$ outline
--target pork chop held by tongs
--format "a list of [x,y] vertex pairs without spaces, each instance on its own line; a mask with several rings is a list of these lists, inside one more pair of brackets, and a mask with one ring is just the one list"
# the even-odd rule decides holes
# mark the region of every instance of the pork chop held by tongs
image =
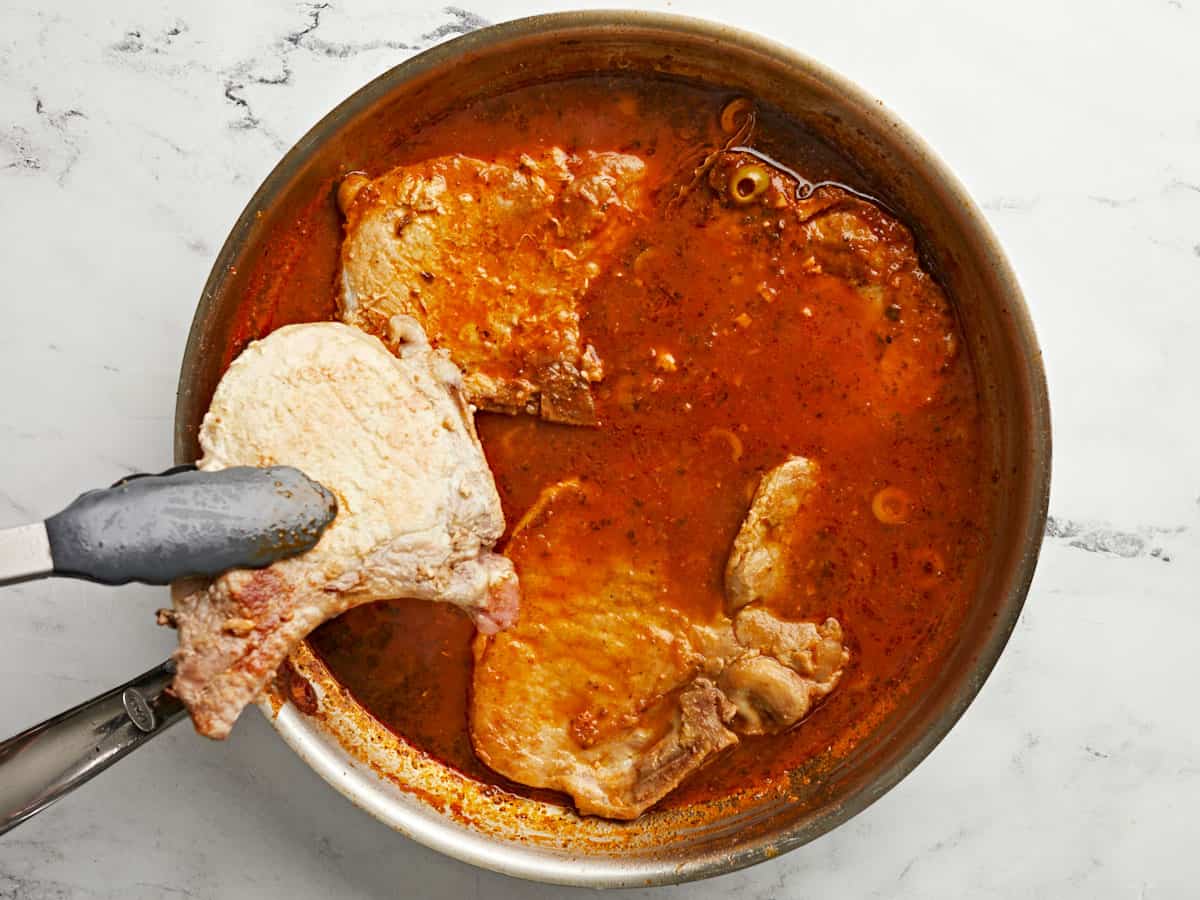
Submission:
[[317,626],[355,606],[397,596],[452,602],[467,611],[481,632],[493,632],[515,620],[519,592],[512,563],[491,550],[505,528],[499,498],[474,428],[471,408],[462,398],[460,373],[444,354],[432,349],[415,321],[396,316],[392,336],[398,350],[394,356],[378,338],[337,322],[287,326],[250,345],[233,363],[218,386],[200,431],[201,471],[241,465],[294,465],[328,488],[338,499],[338,514],[313,551],[257,571],[233,570],[210,581],[190,580],[174,584],[171,622],[180,630],[173,690],[189,708],[196,730],[209,737],[225,738],[242,709],[258,695],[290,651]]

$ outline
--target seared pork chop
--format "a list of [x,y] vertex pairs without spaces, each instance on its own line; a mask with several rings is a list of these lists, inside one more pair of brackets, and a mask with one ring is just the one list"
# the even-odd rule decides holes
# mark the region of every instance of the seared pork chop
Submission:
[[541,157],[489,162],[457,154],[401,166],[372,181],[361,175],[346,176],[338,198],[345,215],[345,239],[342,247],[340,309],[343,321],[383,337],[393,314],[410,315],[422,325],[434,346],[445,350],[464,371],[467,398],[482,409],[513,413],[524,412],[572,425],[596,423],[590,384],[603,378],[602,364],[595,350],[580,337],[580,300],[612,247],[641,210],[644,163],[634,155],[591,151],[575,156],[555,147]]
[[[909,411],[931,402],[957,349],[949,321],[949,308],[942,290],[922,266],[914,238],[905,226],[871,201],[837,185],[802,185],[791,175],[746,152],[722,152],[707,173],[708,185],[720,202],[707,204],[705,227],[723,232],[745,258],[770,263],[782,277],[786,269],[834,277],[852,286],[863,301],[856,314],[878,337],[876,377],[862,380],[863,400],[883,415]],[[915,329],[897,329],[901,323],[915,324],[921,317],[936,323],[943,340],[922,340]],[[785,267],[782,260],[795,260]]]
[[[666,562],[653,547],[633,548],[591,522],[589,489],[576,481],[551,486],[515,530],[507,550],[522,579],[523,615],[516,627],[498,635],[477,637],[470,726],[475,752],[492,768],[519,783],[569,792],[580,812],[622,819],[635,818],[744,734],[773,733],[793,726],[836,686],[848,658],[836,619],[819,624],[782,621],[757,601],[709,622],[695,623],[672,605],[664,579]],[[817,470],[814,464],[795,456],[763,478],[775,487],[760,489],[739,539],[743,558],[754,558],[751,542],[775,539],[753,524],[771,517],[764,496],[798,510]],[[762,600],[788,588],[785,582],[764,577],[764,567],[729,566]],[[580,530],[590,532],[586,559],[560,552]],[[788,476],[802,469],[804,479]]]
[[725,725],[735,712],[708,679],[696,680],[705,660],[692,635],[688,619],[662,600],[661,563],[652,552],[631,554],[613,534],[597,533],[584,560],[558,550],[565,539],[589,527],[589,495],[577,482],[553,486],[517,528],[507,550],[522,577],[523,619],[505,640],[477,640],[470,723],[474,749],[486,764],[508,777],[527,785],[557,789],[571,794],[581,812],[631,819],[666,793],[711,756],[737,741]]
[[787,587],[790,577],[787,547],[797,538],[796,531],[803,523],[802,515],[804,500],[815,484],[815,465],[803,457],[792,457],[766,474],[758,485],[748,514],[735,540],[726,568],[726,601],[729,608],[735,611],[754,602],[780,595]]
[[243,707],[254,699],[292,648],[318,625],[357,605],[393,596],[454,602],[472,615],[481,632],[492,632],[515,619],[518,589],[511,561],[490,551],[505,528],[499,498],[474,429],[472,411],[461,396],[461,374],[442,352],[431,350],[415,322],[396,321],[398,357],[376,338],[337,322],[287,326],[246,348],[222,378],[200,430],[201,470],[283,464],[296,466],[331,490],[338,498],[339,512],[314,549],[259,571],[231,571],[210,582],[187,581],[174,586],[175,623],[180,631],[174,692],[186,703],[199,733],[225,738]]

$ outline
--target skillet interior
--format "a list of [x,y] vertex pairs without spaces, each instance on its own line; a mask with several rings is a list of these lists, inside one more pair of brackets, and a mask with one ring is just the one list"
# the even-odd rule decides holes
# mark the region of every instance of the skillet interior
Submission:
[[982,385],[980,403],[989,420],[992,463],[1011,487],[995,503],[989,558],[957,645],[936,680],[817,779],[802,771],[775,794],[750,803],[712,802],[669,813],[649,813],[631,825],[580,818],[554,807],[484,788],[412,750],[356,707],[305,647],[292,662],[320,697],[320,715],[306,716],[286,700],[286,684],[263,703],[284,738],[335,787],[390,825],[452,856],[514,875],[558,882],[610,886],[681,881],[735,869],[807,842],[848,818],[889,789],[938,743],[980,688],[1016,622],[1033,570],[1045,520],[1049,473],[1049,417],[1039,351],[1016,282],[980,213],[928,149],[876,101],[813,62],[767,42],[710,24],[655,14],[581,13],[533,18],[476,32],[414,58],[365,86],[314,127],[274,170],[238,219],[205,285],[185,353],[176,416],[176,461],[194,461],[198,427],[220,374],[247,338],[235,327],[247,302],[263,302],[262,273],[275,264],[304,265],[304,259],[275,260],[277,237],[293,226],[315,202],[333,204],[328,186],[341,174],[358,166],[363,152],[413,120],[436,115],[468,98],[555,77],[609,70],[664,73],[747,93],[787,112],[851,158],[919,236],[931,267],[953,298]]

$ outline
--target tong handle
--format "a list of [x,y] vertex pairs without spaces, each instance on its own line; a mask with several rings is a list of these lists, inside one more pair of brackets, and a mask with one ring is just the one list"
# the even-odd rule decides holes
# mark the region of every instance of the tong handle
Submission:
[[127,755],[183,717],[186,711],[182,703],[166,691],[174,676],[174,662],[168,661],[130,681],[0,743],[0,835],[23,822]]
[[338,511],[334,494],[293,467],[266,467],[234,467],[210,472],[184,467],[156,475],[133,475],[108,488],[86,492],[46,522],[0,531],[0,584],[53,574],[86,579],[112,585],[136,581],[161,585],[188,576],[213,576],[233,568],[258,568],[312,548]]

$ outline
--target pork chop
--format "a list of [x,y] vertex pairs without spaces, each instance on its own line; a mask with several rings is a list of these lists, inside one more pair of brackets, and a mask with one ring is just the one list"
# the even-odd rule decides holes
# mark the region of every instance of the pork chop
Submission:
[[346,220],[341,259],[340,312],[344,321],[382,337],[393,314],[410,315],[422,325],[434,346],[446,350],[465,373],[465,395],[480,408],[509,413],[530,413],[552,421],[594,425],[596,418],[590,385],[604,376],[597,351],[580,336],[581,299],[609,252],[641,211],[644,164],[637,156],[612,152],[588,152],[574,156],[556,147],[541,156],[491,162],[456,154],[398,167],[373,180],[357,173],[346,177],[338,198]]
[[653,551],[632,553],[612,535],[600,532],[590,540],[587,558],[561,551],[568,540],[589,525],[589,493],[576,481],[550,487],[516,529],[507,549],[522,578],[523,619],[504,640],[476,640],[470,725],[475,751],[487,765],[517,782],[571,793],[581,812],[633,819],[712,755],[737,741],[725,725],[734,712],[708,679],[694,684],[705,658],[692,639],[688,619],[662,601],[661,562]]
[[[745,734],[777,733],[796,724],[837,684],[848,657],[839,623],[832,618],[819,625],[781,620],[758,601],[787,588],[786,583],[763,578],[764,567],[729,566],[755,592],[755,600],[709,622],[694,622],[672,605],[665,579],[666,561],[656,547],[630,546],[592,522],[588,487],[573,480],[549,487],[516,529],[506,550],[522,577],[522,621],[504,633],[477,637],[470,726],[474,750],[487,765],[516,782],[570,793],[580,813],[634,819]],[[750,543],[767,538],[755,525],[772,516],[761,498],[795,494],[786,501],[798,510],[815,477],[816,465],[795,456],[764,478],[776,487],[759,491],[739,539],[744,558],[756,558]],[[587,558],[563,551],[581,531],[589,532]],[[802,469],[805,478],[788,476]]]
[[803,525],[802,513],[804,501],[815,484],[816,466],[803,457],[792,457],[764,475],[757,488],[749,512],[735,540],[726,568],[726,603],[733,612],[755,602],[779,595],[785,590],[790,579],[787,548],[797,537],[796,530]]
[[[706,175],[712,201],[704,206],[707,228],[723,231],[744,258],[770,262],[780,277],[790,270],[836,278],[853,288],[862,300],[857,316],[876,338],[877,377],[862,380],[863,400],[884,415],[917,408],[932,401],[949,363],[958,352],[948,301],[938,284],[924,269],[913,235],[900,221],[863,196],[835,184],[803,185],[792,174],[744,151],[721,152]],[[922,318],[938,324],[943,340],[922,340],[912,325]]]
[[243,707],[255,698],[294,646],[318,625],[357,605],[395,596],[456,603],[472,616],[481,632],[494,631],[515,619],[518,587],[511,561],[490,551],[505,528],[499,498],[474,428],[471,408],[462,400],[460,372],[441,351],[432,351],[415,322],[396,320],[397,357],[376,338],[340,323],[290,325],[247,347],[222,378],[200,430],[202,471],[241,465],[294,465],[336,494],[340,511],[313,550],[258,571],[231,571],[210,582],[187,581],[174,586],[174,622],[180,631],[174,692],[186,703],[198,732],[214,738],[225,738]]

